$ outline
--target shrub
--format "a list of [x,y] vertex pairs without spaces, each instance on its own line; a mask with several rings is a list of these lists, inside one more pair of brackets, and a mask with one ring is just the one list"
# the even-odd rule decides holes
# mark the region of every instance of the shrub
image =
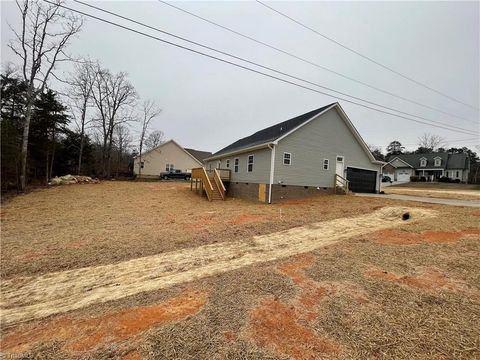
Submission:
[[428,179],[424,176],[421,176],[419,180],[421,182],[426,182],[427,180]]
[[440,182],[451,183],[452,181],[452,179],[446,176],[442,176],[438,181]]
[[454,181],[455,183],[459,183],[462,181],[459,179],[455,179]]
[[413,182],[417,182],[419,181],[419,177],[417,176],[410,176],[410,181]]

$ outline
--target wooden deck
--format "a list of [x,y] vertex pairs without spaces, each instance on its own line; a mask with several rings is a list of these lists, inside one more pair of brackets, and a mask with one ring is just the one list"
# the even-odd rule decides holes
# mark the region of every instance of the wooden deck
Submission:
[[219,169],[207,170],[204,167],[200,168],[196,168],[192,169],[191,178],[191,190],[193,191],[194,183],[196,192],[200,191],[202,194],[204,190],[209,201],[218,200],[225,200],[226,193],[226,189],[224,183],[230,181],[230,169]]

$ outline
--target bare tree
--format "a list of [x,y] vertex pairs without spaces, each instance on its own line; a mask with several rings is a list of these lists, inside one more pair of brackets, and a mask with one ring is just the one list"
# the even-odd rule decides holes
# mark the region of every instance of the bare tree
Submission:
[[92,119],[87,120],[87,114],[88,108],[92,106],[93,98],[93,87],[98,75],[98,66],[97,66],[90,62],[83,62],[75,65],[74,72],[68,82],[70,84],[67,95],[71,101],[72,114],[74,114],[74,118],[77,125],[80,136],[79,153],[78,160],[77,173],[80,174],[81,170],[83,151],[85,139],[85,132],[86,128]]
[[155,130],[151,132],[150,132],[148,136],[146,137],[145,142],[145,147],[147,151],[155,148],[164,142],[164,135],[163,131],[159,130]]
[[82,18],[62,10],[60,1],[56,0],[56,4],[25,0],[21,2],[17,0],[17,5],[21,14],[21,30],[17,31],[11,27],[15,37],[9,44],[14,53],[22,59],[21,71],[23,79],[27,84],[25,119],[22,138],[21,157],[20,186],[22,192],[26,187],[28,141],[33,104],[37,96],[44,91],[50,76],[55,76],[53,72],[57,63],[71,59],[65,52],[72,37],[80,31],[83,23]]
[[129,129],[127,125],[119,124],[115,129],[115,142],[117,149],[117,155],[116,174],[117,178],[119,174],[119,169],[120,169],[124,160],[125,155],[132,142],[132,137]]
[[437,135],[434,135],[429,133],[425,133],[420,137],[418,139],[418,144],[419,148],[423,148],[430,151],[436,151],[437,149],[446,147],[446,143],[445,139]]
[[117,126],[134,120],[132,113],[137,97],[136,92],[132,84],[128,81],[126,73],[122,72],[114,74],[105,69],[98,69],[98,75],[95,82],[92,95],[99,114],[98,119],[99,126],[102,136],[102,168],[103,176],[109,176],[111,169],[111,157],[114,131]]
[[149,126],[152,120],[160,114],[161,110],[155,103],[154,101],[150,100],[144,100],[142,108],[141,129],[139,141],[139,166],[138,175],[141,176],[142,162],[142,154],[144,142],[146,137]]

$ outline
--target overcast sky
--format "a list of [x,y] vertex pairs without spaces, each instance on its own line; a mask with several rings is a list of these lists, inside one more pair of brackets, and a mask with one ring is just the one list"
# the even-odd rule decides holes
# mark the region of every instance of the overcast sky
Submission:
[[[414,149],[419,136],[426,132],[443,136],[450,146],[478,146],[479,112],[412,83],[365,60],[297,25],[255,2],[174,2],[180,7],[329,68],[386,90],[471,120],[461,120],[400,100],[337,76],[220,29],[156,1],[147,1],[96,1],[95,5],[190,39],[341,91],[410,113],[471,130],[477,134],[477,140],[472,140],[475,136],[441,129],[408,121],[339,101],[366,142],[384,148],[392,140],[398,140]],[[163,130],[168,138],[176,139],[181,145],[214,152],[236,140],[262,128],[336,101],[336,99],[302,89],[164,44],[92,19],[87,19],[82,32],[70,46],[70,53],[99,60],[103,66],[115,71],[125,71],[141,97],[155,100],[164,111],[151,127]],[[268,4],[348,46],[394,69],[453,97],[478,108],[480,95],[479,84],[479,2],[293,2],[272,2]],[[20,22],[18,10],[12,1],[1,1],[2,64],[18,61],[6,45],[11,36],[7,22],[18,29]],[[148,30],[67,0],[69,6],[172,40],[167,36]],[[56,72],[60,75],[69,69],[65,65]]]

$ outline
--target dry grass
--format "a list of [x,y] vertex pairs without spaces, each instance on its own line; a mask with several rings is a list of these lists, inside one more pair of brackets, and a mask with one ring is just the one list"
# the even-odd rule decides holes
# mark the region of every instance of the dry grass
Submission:
[[[92,305],[82,309],[12,327],[2,334],[2,351],[15,338],[18,351],[6,356],[49,359],[278,359],[332,358],[337,359],[476,359],[480,357],[480,266],[479,211],[475,209],[413,203],[412,207],[437,211],[437,217],[408,223],[390,232],[353,234],[351,238],[314,250],[303,256],[255,264],[159,290],[139,293],[122,299]],[[397,203],[380,199],[334,196],[267,206],[236,200],[210,203],[188,192],[184,183],[104,183],[99,185],[72,186],[37,192],[10,201],[2,208],[2,277],[21,282],[20,275],[37,276],[52,271],[110,264],[135,258],[222,242],[233,244],[253,237],[312,223],[362,215]],[[143,328],[132,319],[138,314],[149,319]],[[379,236],[415,239],[407,242],[382,240]],[[87,239],[89,244],[68,248],[69,243]],[[37,254],[22,262],[21,255],[38,250]],[[94,205],[100,199],[111,207]],[[290,342],[295,348],[283,346]]]
[[[161,289],[222,272],[230,271],[257,263],[271,261],[311,251],[317,248],[333,244],[339,241],[374,231],[399,226],[406,222],[419,221],[436,216],[436,212],[424,209],[410,209],[403,207],[386,207],[369,214],[315,223],[265,235],[257,236],[247,241],[233,241],[185,249],[131,260],[109,265],[103,265],[52,273],[35,277],[24,277],[19,281],[15,279],[2,281],[2,323],[8,325],[82,308],[96,303],[115,300],[143,292]],[[402,215],[409,212],[409,220],[403,220]]]
[[21,275],[31,275],[118,262],[180,249],[249,238],[311,223],[364,213],[386,204],[382,200],[347,197],[322,197],[271,206],[234,199],[223,202],[210,202],[190,191],[188,183],[180,182],[104,182],[100,184],[61,186],[44,190],[38,190],[26,195],[16,197],[2,206],[1,212],[2,230],[2,242],[1,275],[3,279]]
[[412,182],[403,184],[385,187],[384,190],[386,194],[393,194],[412,195],[430,197],[451,199],[470,200],[480,200],[480,185],[462,184],[438,183],[433,183]]

